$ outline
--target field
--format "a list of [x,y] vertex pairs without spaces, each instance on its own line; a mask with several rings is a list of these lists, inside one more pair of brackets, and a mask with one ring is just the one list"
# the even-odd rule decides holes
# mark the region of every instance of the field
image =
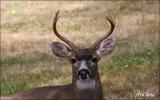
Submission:
[[[56,37],[54,35],[52,29],[52,22],[55,14],[60,8],[60,19],[58,23],[58,31],[64,36],[73,41],[77,46],[82,48],[90,46],[95,40],[102,36],[108,31],[110,27],[104,17],[112,15],[116,23],[116,27],[112,35],[116,37],[116,46],[115,50],[112,54],[105,57],[99,62],[99,70],[105,98],[111,99],[115,99],[119,98],[124,99],[158,99],[160,95],[159,92],[160,76],[158,65],[160,64],[159,55],[160,45],[159,41],[160,25],[160,15],[159,11],[160,3],[159,1],[124,1],[119,1],[54,1],[1,1],[1,61],[0,72],[1,70],[0,80],[1,86],[0,91],[0,95],[4,95],[21,91],[23,91],[37,87],[52,85],[60,85],[69,84],[71,81],[71,66],[69,62],[64,59],[61,59],[53,55],[49,46],[52,41],[61,41]],[[140,94],[145,94],[144,96]]]

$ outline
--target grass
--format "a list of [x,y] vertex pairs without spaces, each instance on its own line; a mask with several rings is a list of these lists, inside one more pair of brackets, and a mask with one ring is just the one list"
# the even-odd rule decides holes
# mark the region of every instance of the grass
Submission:
[[[54,56],[51,51],[48,44],[54,41],[59,41],[52,33],[51,23],[52,25],[53,15],[58,9],[62,9],[60,13],[60,19],[58,23],[58,31],[63,35],[68,38],[82,48],[89,46],[92,43],[99,37],[106,33],[109,29],[109,25],[104,21],[105,16],[112,14],[115,19],[116,27],[113,34],[117,40],[115,51],[112,54],[105,57],[99,62],[99,70],[104,93],[107,99],[113,99],[119,98],[124,99],[143,99],[146,97],[136,97],[137,91],[153,93],[155,95],[152,99],[158,98],[159,74],[158,70],[159,58],[159,49],[160,51],[159,42],[159,1],[155,2],[145,1],[134,2],[128,1],[120,1],[116,2],[112,1],[86,1],[82,2],[78,1],[59,1],[52,2],[20,1],[2,1],[1,24],[1,63],[0,70],[1,68],[0,82],[1,84],[0,95],[4,95],[30,89],[41,86],[53,85],[61,85],[71,83],[71,65],[64,59],[60,59]],[[21,8],[21,11],[17,10]]]
[[5,66],[10,66],[18,64],[32,64],[37,62],[44,61],[44,60],[49,62],[54,61],[55,57],[50,55],[45,54],[39,57],[33,57],[28,59],[21,57],[23,56],[9,58],[1,61],[1,65],[3,66],[7,65]]
[[137,53],[139,54],[131,55],[127,55],[123,57],[124,56],[117,58],[113,59],[114,64],[112,65],[111,66],[109,70],[109,72],[113,73],[111,74],[117,74],[122,72],[120,71],[126,71],[123,69],[127,68],[128,69],[132,68],[131,69],[135,66],[143,64],[147,62],[148,63],[157,63],[157,62],[159,58],[158,53],[151,56],[148,56],[144,53]]
[[1,89],[1,95],[8,94],[9,93],[13,93],[17,91],[27,90],[28,89],[32,87],[28,87],[26,83],[20,83],[22,84],[17,84],[13,86],[2,88]]

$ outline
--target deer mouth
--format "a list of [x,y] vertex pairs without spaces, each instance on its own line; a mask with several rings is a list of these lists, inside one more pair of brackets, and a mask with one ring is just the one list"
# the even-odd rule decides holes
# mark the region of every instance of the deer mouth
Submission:
[[86,69],[82,69],[78,71],[78,79],[85,80],[90,79],[90,77],[91,75],[89,70]]

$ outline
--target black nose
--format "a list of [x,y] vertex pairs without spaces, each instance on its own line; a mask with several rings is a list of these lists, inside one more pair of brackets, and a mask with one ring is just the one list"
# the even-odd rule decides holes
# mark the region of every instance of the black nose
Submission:
[[78,77],[81,79],[85,80],[85,79],[89,78],[90,75],[88,70],[86,69],[81,69],[78,73]]

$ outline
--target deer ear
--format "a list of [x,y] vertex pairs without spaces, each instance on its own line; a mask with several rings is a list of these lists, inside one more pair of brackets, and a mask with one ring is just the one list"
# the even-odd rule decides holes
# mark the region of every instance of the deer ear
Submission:
[[67,57],[71,54],[71,50],[64,44],[59,42],[52,42],[50,45],[51,48],[53,53],[58,57],[62,57],[63,58]]
[[108,38],[107,38],[101,42],[99,48],[97,50],[97,54],[101,55],[99,56],[107,55],[111,53],[113,52],[111,51],[113,51],[115,47],[115,43],[116,39],[114,37],[110,37]]

